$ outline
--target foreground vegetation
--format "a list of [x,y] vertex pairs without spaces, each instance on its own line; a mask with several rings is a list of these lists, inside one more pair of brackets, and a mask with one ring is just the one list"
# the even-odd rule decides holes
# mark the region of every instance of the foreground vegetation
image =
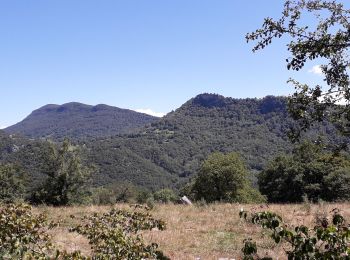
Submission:
[[[161,230],[165,230],[165,224],[162,220],[158,220],[154,218],[147,212],[147,208],[140,205],[131,209],[110,209],[108,212],[88,214],[79,218],[79,220],[69,226],[65,227],[67,232],[79,234],[84,237],[88,242],[90,246],[90,250],[89,254],[83,254],[80,248],[73,250],[60,249],[53,243],[51,234],[65,219],[60,219],[53,221],[48,219],[47,214],[43,213],[35,214],[29,205],[21,204],[5,204],[0,206],[0,259],[35,259],[39,260],[50,259],[80,260],[97,259],[133,259],[137,260],[146,259],[152,259],[169,260],[158,248],[157,243],[151,243],[147,245],[144,241],[140,232],[144,230],[150,230],[154,229]],[[70,215],[69,218],[75,219],[76,215]]]
[[[288,247],[287,243],[276,244],[270,237],[270,232],[239,218],[241,208],[248,211],[271,211],[277,213],[284,219],[285,223],[292,226],[302,225],[313,227],[318,221],[327,216],[331,222],[332,210],[337,207],[348,222],[350,218],[350,203],[335,204],[321,203],[315,204],[306,203],[285,205],[281,204],[261,205],[226,204],[217,204],[190,206],[166,204],[158,205],[150,212],[155,218],[163,220],[166,224],[166,228],[163,232],[156,229],[143,232],[143,237],[146,243],[156,242],[162,252],[171,259],[217,259],[221,257],[240,259],[243,255],[241,250],[244,244],[243,239],[252,238],[257,244],[260,256],[267,254],[275,259],[286,259],[285,251]],[[83,255],[90,255],[92,251],[87,238],[80,234],[68,232],[68,228],[80,223],[80,217],[95,213],[109,212],[111,208],[130,209],[127,204],[118,204],[114,206],[63,207],[34,207],[34,213],[46,213],[50,221],[56,222],[61,219],[61,224],[49,232],[53,235],[53,242],[60,250],[70,252],[80,250]],[[76,218],[70,218],[72,214]]]

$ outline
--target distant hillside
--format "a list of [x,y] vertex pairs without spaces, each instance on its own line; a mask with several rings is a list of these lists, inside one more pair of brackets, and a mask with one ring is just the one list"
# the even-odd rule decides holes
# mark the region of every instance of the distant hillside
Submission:
[[46,105],[34,111],[26,118],[22,121],[5,129],[6,133],[14,133],[21,134],[28,137],[35,138],[49,138],[55,140],[59,140],[68,137],[72,139],[80,139],[112,136],[114,135],[128,133],[149,123],[153,122],[158,119],[152,116],[126,109],[122,109],[115,107],[103,105],[92,106],[73,102],[61,105]]
[[[290,151],[292,147],[285,133],[294,122],[288,116],[286,106],[287,98],[270,96],[260,99],[235,99],[213,94],[201,94],[188,101],[175,111],[140,128],[136,132],[96,139],[75,140],[77,144],[81,146],[84,156],[84,160],[95,165],[96,172],[93,176],[93,184],[98,186],[121,182],[131,182],[136,185],[155,190],[164,187],[181,187],[192,176],[196,173],[200,165],[207,156],[214,151],[229,152],[233,151],[239,152],[247,163],[250,169],[255,172],[260,171],[269,159],[283,152]],[[42,152],[45,148],[45,142],[39,142],[35,140],[15,139],[20,137],[9,137],[0,131],[0,150],[3,156],[0,161],[10,161],[19,163],[37,179],[41,179],[38,168]],[[328,124],[314,126],[329,139],[337,141],[334,129]],[[315,131],[311,131],[308,136],[316,137]],[[57,133],[57,136],[63,137],[65,133]],[[48,109],[53,109],[57,112],[58,107],[52,108]]]
[[[228,152],[235,151],[241,154],[251,169],[259,172],[269,159],[283,152],[290,151],[292,146],[285,133],[294,122],[288,116],[286,106],[287,98],[270,96],[260,99],[235,99],[213,94],[201,94],[190,100],[175,111],[148,126],[144,127],[139,133],[105,139],[88,143],[90,160],[99,165],[101,179],[95,180],[101,183],[110,182],[114,176],[120,175],[121,168],[127,165],[141,164],[140,160],[148,161],[155,165],[152,175],[164,176],[164,171],[178,180],[178,186],[190,176],[195,174],[203,160],[211,153],[215,151]],[[334,139],[334,131],[330,125],[319,126],[321,131],[327,136]],[[124,171],[124,178],[140,184],[142,178]],[[133,153],[133,157],[123,155]],[[315,136],[315,131],[309,134]],[[108,176],[102,174],[108,172]]]
[[15,136],[9,135],[2,130],[0,130],[0,164],[5,163],[9,163],[20,166],[22,170],[26,173],[26,183],[31,187],[35,187],[45,176],[41,172],[41,165],[45,157],[43,156],[44,152],[48,149],[48,142],[39,140],[31,140],[27,138],[19,136]]
[[[176,177],[185,177],[194,174],[201,163],[211,152],[218,151],[226,152],[233,151],[240,152],[247,161],[252,169],[260,170],[264,164],[266,160],[279,153],[290,149],[290,144],[285,134],[289,123],[286,107],[286,99],[281,97],[267,97],[263,99],[234,99],[212,94],[201,94],[187,102],[174,112],[170,113],[164,117],[143,128],[139,133],[98,140],[89,143],[91,160],[100,165],[102,172],[109,172],[109,177],[120,168],[120,155],[133,153],[144,160],[150,161],[157,166],[156,172],[164,171]],[[124,164],[135,164],[136,157],[123,157]]]

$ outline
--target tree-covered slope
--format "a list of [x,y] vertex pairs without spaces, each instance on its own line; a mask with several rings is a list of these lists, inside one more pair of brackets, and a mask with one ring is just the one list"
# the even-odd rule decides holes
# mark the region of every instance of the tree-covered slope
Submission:
[[[178,109],[130,134],[123,134],[102,138],[76,140],[75,144],[79,145],[84,155],[84,159],[86,163],[95,165],[95,173],[92,177],[93,184],[98,186],[119,182],[131,182],[136,185],[156,190],[165,187],[181,187],[199,168],[201,163],[214,151],[225,152],[239,152],[251,170],[259,172],[269,160],[279,154],[290,151],[292,146],[286,135],[286,131],[293,122],[288,115],[286,107],[287,98],[270,96],[260,99],[234,99],[212,94],[201,94],[187,102]],[[34,176],[38,176],[36,168],[38,163],[35,163],[45,149],[41,147],[43,142],[31,141],[21,147],[16,140],[18,149],[7,145],[0,149],[10,151],[8,158],[22,163]],[[335,139],[335,131],[330,125],[324,124],[315,127],[328,138]],[[11,138],[3,138],[3,143],[11,142]],[[309,135],[315,137],[315,132],[311,131]],[[63,132],[60,136],[64,136]]]
[[[143,128],[139,133],[103,139],[88,143],[90,160],[98,163],[102,173],[107,171],[110,176],[118,175],[121,167],[120,157],[124,158],[123,163],[132,165],[139,164],[141,159],[154,165],[153,174],[160,176],[164,172],[170,174],[182,182],[197,171],[202,161],[211,153],[215,151],[228,152],[234,151],[241,153],[250,168],[257,171],[261,170],[267,161],[278,154],[290,150],[291,145],[286,135],[286,131],[292,122],[288,115],[286,108],[286,98],[269,96],[262,99],[241,99],[225,98],[221,96],[212,94],[201,94],[187,102],[177,110]],[[332,132],[328,127],[323,126],[322,130]],[[130,179],[139,177],[128,175]],[[134,156],[125,156],[131,152]]]
[[[118,153],[131,152],[141,158],[156,165],[155,172],[160,176],[162,170],[177,178],[180,183],[186,181],[188,176],[193,175],[198,169],[203,160],[211,153],[215,151],[226,152],[237,152],[241,154],[251,169],[259,172],[268,160],[283,152],[290,151],[292,146],[286,135],[287,131],[293,122],[288,115],[286,107],[287,99],[283,97],[276,97],[270,96],[260,99],[234,99],[212,94],[201,94],[187,102],[177,110],[143,128],[139,133],[115,137],[88,143],[90,150],[90,160],[99,163],[101,172],[109,172],[112,176],[120,167],[115,158],[119,158]],[[315,127],[326,136],[335,139],[334,129],[330,125],[325,124]],[[124,163],[136,163],[132,157],[124,156]],[[316,137],[315,132],[311,131],[308,135]],[[103,162],[98,158],[104,158]]]
[[[114,185],[120,183],[132,183],[137,186],[155,190],[166,187],[171,187],[177,182],[178,178],[169,174],[167,171],[141,156],[126,148],[119,149],[118,146],[114,147],[99,146],[98,143],[94,146],[93,150],[84,144],[76,141],[75,146],[80,152],[83,165],[92,168],[91,182],[92,186]],[[50,150],[50,145],[56,144],[46,140],[30,139],[16,135],[9,135],[0,129],[0,164],[12,164],[18,166],[24,173],[26,185],[30,191],[37,187],[47,176],[43,173]],[[92,156],[95,160],[91,161]]]
[[66,137],[73,139],[79,139],[101,137],[111,136],[124,133],[128,133],[158,119],[155,117],[130,110],[104,105],[92,106],[73,102],[61,105],[47,105],[34,111],[26,118],[22,121],[5,129],[6,133],[14,133],[21,134],[28,137],[35,138],[49,138],[55,140],[60,140]]
[[45,159],[45,154],[48,148],[48,141],[32,140],[24,137],[8,135],[8,134],[1,130],[0,131],[0,164],[7,164],[9,163],[18,166],[24,173],[25,177],[25,181],[31,188],[36,186],[44,177],[41,171],[41,167],[42,163]]

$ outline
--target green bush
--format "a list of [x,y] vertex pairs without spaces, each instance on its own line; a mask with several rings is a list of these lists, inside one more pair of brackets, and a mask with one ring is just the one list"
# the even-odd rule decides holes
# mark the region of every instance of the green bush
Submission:
[[5,205],[0,205],[0,259],[39,259],[41,256],[44,260],[44,257],[53,253],[52,246],[50,240],[50,236],[46,233],[46,229],[54,227],[47,220],[46,216],[42,214],[38,215],[32,214],[30,206],[23,204],[7,204]]
[[151,197],[147,198],[146,203],[147,207],[150,209],[154,209],[154,208],[156,205],[155,201],[152,195]]
[[117,182],[105,186],[91,189],[91,200],[92,204],[99,205],[109,205],[117,203],[133,203],[138,202],[136,203],[144,204],[149,196],[152,195],[148,192],[129,182]]
[[264,197],[256,190],[252,186],[249,179],[249,173],[245,165],[240,156],[236,153],[231,153],[225,154],[216,152],[212,154],[204,161],[194,182],[192,190],[197,200],[205,199],[208,202],[220,201],[231,202],[252,203],[257,202],[257,203],[265,201]]
[[164,260],[169,259],[162,252],[157,249],[158,245],[154,243],[150,245],[146,245],[143,241],[140,231],[145,230],[150,230],[154,228],[161,230],[165,230],[165,223],[160,220],[154,219],[150,214],[137,210],[133,212],[129,212],[125,210],[120,210],[114,209],[109,212],[104,214],[94,214],[91,216],[86,216],[81,219],[82,224],[75,227],[70,230],[72,232],[76,232],[87,237],[92,245],[93,255],[93,259],[162,259]]
[[104,187],[99,187],[91,190],[91,201],[93,205],[110,205],[115,204],[116,200],[115,199],[115,195],[112,190]]
[[170,202],[174,203],[178,201],[179,198],[178,197],[174,192],[173,190],[169,189],[163,189],[158,191],[153,194],[154,200],[157,202],[166,203],[170,203]]
[[140,191],[139,191],[136,198],[136,202],[140,204],[146,204],[150,197],[151,199],[151,196],[153,200],[153,196],[151,192],[147,190],[142,190]]
[[[256,224],[266,229],[272,230],[271,237],[276,244],[285,243],[289,244],[288,250],[285,251],[289,259],[301,259],[317,260],[338,259],[350,260],[350,247],[349,243],[350,237],[350,226],[346,224],[346,222],[342,215],[340,214],[338,209],[332,210],[333,216],[330,224],[327,218],[323,219],[312,229],[305,226],[298,226],[291,230],[288,225],[284,224],[282,218],[278,215],[272,212],[261,212],[250,214],[242,210],[240,213],[240,217],[254,224]],[[267,256],[260,258],[258,254],[258,250],[255,242],[250,239],[245,239],[242,250],[245,260],[262,259],[273,259]]]
[[30,206],[26,204],[5,204],[0,206],[0,259],[8,260],[17,259],[37,259],[39,260],[50,259],[78,260],[89,259],[81,255],[80,251],[75,251],[71,253],[67,253],[66,251],[61,251],[54,247],[51,240],[51,236],[47,232],[56,227],[59,223],[49,222],[45,214],[33,214]]
[[159,259],[164,260],[169,259],[158,249],[158,245],[154,243],[148,245],[144,243],[142,236],[140,232],[146,230],[150,230],[154,228],[161,230],[165,230],[165,223],[161,220],[155,219],[148,213],[144,211],[142,206],[136,205],[134,211],[120,210],[114,209],[107,213],[103,214],[96,214],[85,216],[81,219],[81,224],[71,228],[69,232],[77,232],[82,235],[87,237],[90,243],[92,250],[91,256],[83,256],[80,251],[74,251],[70,253],[56,249],[51,241],[51,237],[47,231],[57,226],[57,223],[49,222],[44,214],[33,214],[30,206],[23,204],[5,204],[0,206],[0,259],[8,260],[13,259],[63,259],[67,260],[100,259]]
[[118,182],[108,187],[112,189],[112,190],[115,195],[115,202],[131,203],[135,203],[139,192],[140,190],[141,189],[130,182]]

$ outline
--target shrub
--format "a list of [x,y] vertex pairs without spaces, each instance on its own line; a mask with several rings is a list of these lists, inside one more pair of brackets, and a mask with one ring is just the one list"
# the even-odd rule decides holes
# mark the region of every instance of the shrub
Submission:
[[148,200],[148,199],[152,197],[153,200],[153,198],[152,193],[146,190],[142,190],[140,191],[139,191],[136,198],[136,202],[140,204],[146,204]]
[[148,213],[141,210],[142,206],[136,205],[134,212],[114,209],[107,213],[103,214],[95,214],[83,217],[81,220],[82,224],[74,227],[69,230],[72,232],[76,232],[88,238],[92,248],[92,255],[89,257],[82,255],[80,251],[74,251],[70,253],[56,249],[51,242],[51,237],[47,231],[57,226],[57,223],[49,222],[44,214],[34,215],[29,205],[21,204],[8,204],[4,205],[0,205],[0,259],[63,259],[68,260],[99,259],[158,259],[165,260],[169,259],[162,252],[158,250],[158,245],[154,243],[147,245],[144,243],[140,232],[144,230],[150,230],[154,228],[161,230],[165,230],[165,223],[161,220],[155,219]]
[[147,197],[146,204],[149,209],[153,209],[156,205],[155,201],[154,200],[153,196],[152,196],[148,198]]
[[139,187],[136,186],[130,182],[118,182],[108,187],[112,189],[112,190],[115,195],[115,202],[121,202],[126,203],[126,202],[130,203],[130,202],[134,203],[136,201],[139,190]]
[[87,237],[90,241],[94,254],[93,259],[161,259],[165,260],[170,258],[165,257],[162,252],[157,249],[158,245],[154,243],[150,245],[146,245],[143,241],[142,237],[139,232],[143,230],[150,230],[154,228],[161,230],[165,230],[165,224],[163,221],[152,218],[150,214],[139,211],[129,212],[125,210],[120,210],[114,209],[109,212],[104,214],[95,214],[91,216],[86,216],[81,219],[82,224],[71,229],[71,232],[76,232]]
[[[91,196],[91,200],[93,204],[102,205],[107,205],[114,204],[119,202],[124,203],[144,203],[147,198],[143,198],[144,201],[142,202],[140,194],[143,190],[129,182],[124,181],[112,183],[102,187],[95,188],[91,190],[92,195]],[[146,191],[144,194],[146,195]]]
[[[321,221],[320,220],[312,230],[305,226],[297,226],[293,231],[285,224],[280,216],[272,212],[261,212],[250,214],[244,211],[240,211],[240,217],[245,219],[251,223],[259,225],[264,228],[272,231],[271,237],[276,244],[284,242],[290,244],[290,249],[286,251],[289,259],[311,259],[309,260],[324,259],[349,259],[350,249],[349,241],[350,237],[350,226],[346,224],[345,220],[338,210],[334,208],[331,225],[326,218]],[[245,260],[256,259],[273,259],[269,257],[260,258],[258,254],[258,250],[255,242],[250,239],[245,239],[242,250]]]
[[156,202],[167,203],[173,202],[173,203],[178,201],[178,197],[174,192],[173,190],[169,189],[163,189],[158,191],[153,194],[154,199]]
[[99,188],[95,188],[90,192],[92,192],[91,201],[93,205],[111,205],[115,203],[115,195],[112,190],[104,187],[97,187]]
[[50,236],[45,232],[47,228],[51,228],[55,225],[48,223],[46,216],[42,214],[38,215],[33,215],[30,206],[23,204],[14,205],[14,204],[0,205],[0,259],[37,259],[52,254],[52,246],[50,240]]
[[249,178],[249,174],[245,165],[240,156],[236,153],[230,153],[226,154],[220,153],[213,153],[204,161],[194,182],[192,190],[197,200],[204,199],[208,202],[220,201],[231,202],[240,202],[245,203],[262,202],[266,199],[256,190],[252,187]]

